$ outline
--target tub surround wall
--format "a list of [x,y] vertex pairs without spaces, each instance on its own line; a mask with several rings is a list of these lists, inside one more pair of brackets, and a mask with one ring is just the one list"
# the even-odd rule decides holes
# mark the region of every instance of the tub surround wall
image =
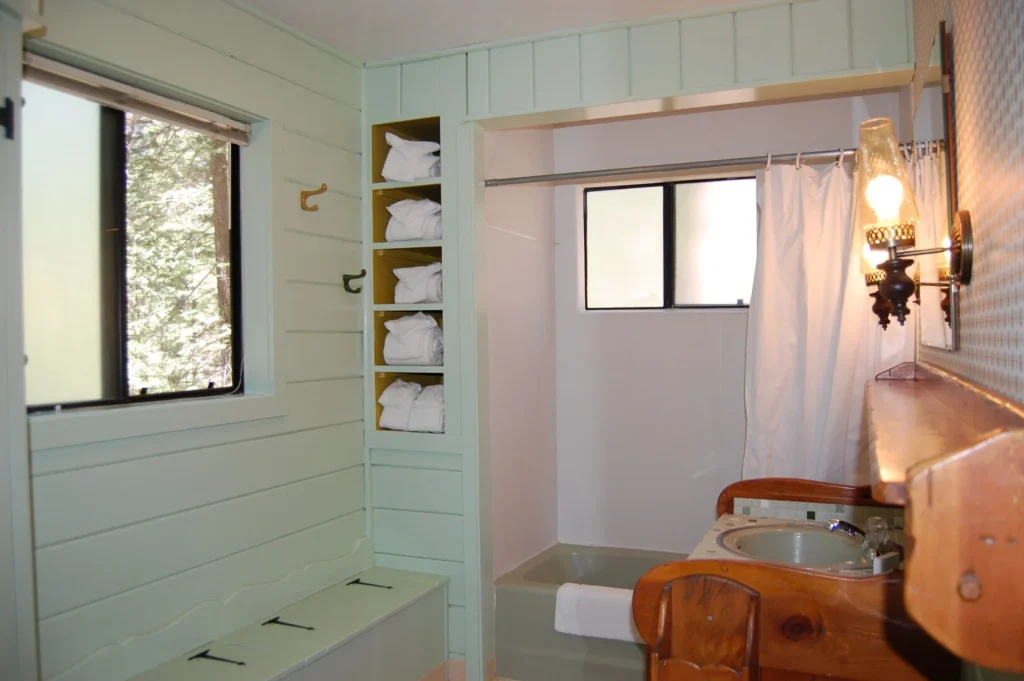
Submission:
[[[554,240],[554,189],[546,186],[516,186],[486,189],[488,267],[487,272],[490,416],[490,441],[492,496],[492,546],[495,576],[503,574],[557,542],[557,528],[555,428],[555,387]],[[541,174],[554,172],[553,130],[522,130],[486,134],[486,165],[489,177]]]
[[[719,491],[740,477],[745,425],[743,389],[746,324],[746,310],[584,311],[583,298],[581,191],[573,186],[556,188],[556,315],[559,540],[572,543],[686,552],[694,548],[714,518],[712,513]],[[856,146],[859,122],[878,115],[899,119],[899,98],[896,92],[560,128],[554,131],[557,172],[703,160]],[[649,522],[653,518],[672,518],[671,532],[662,524]]]

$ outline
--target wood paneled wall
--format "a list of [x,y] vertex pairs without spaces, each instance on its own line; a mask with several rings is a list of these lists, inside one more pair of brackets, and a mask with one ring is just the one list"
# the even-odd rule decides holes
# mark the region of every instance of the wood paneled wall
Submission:
[[[542,112],[722,90],[900,70],[913,70],[909,0],[806,0],[737,11],[682,18],[678,20],[615,27],[467,49],[464,68],[467,82],[466,118],[479,119]],[[437,100],[463,55],[457,54],[369,67],[367,73],[367,111],[372,120],[408,119],[435,109]]]
[[[119,68],[271,126],[272,266],[281,282],[272,316],[285,334],[282,362],[287,383],[277,389],[285,396],[286,416],[32,452],[42,678],[72,681],[120,681],[371,566],[364,484],[361,299],[342,291],[341,274],[361,270],[361,69],[225,0],[48,0],[46,7],[49,36],[38,49],[75,61]],[[299,211],[298,191],[325,182],[329,187],[316,213]]]

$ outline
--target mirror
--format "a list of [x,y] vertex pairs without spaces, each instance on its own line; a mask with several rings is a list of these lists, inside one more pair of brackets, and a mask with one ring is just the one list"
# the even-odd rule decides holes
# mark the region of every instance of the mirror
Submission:
[[[915,248],[924,249],[948,246],[951,217],[956,211],[956,192],[953,135],[952,94],[946,74],[950,73],[949,39],[943,22],[937,32],[923,90],[917,105],[914,120],[914,143],[908,153],[908,169],[920,213]],[[926,255],[917,257],[919,339],[922,345],[952,351],[957,350],[957,293],[949,284],[949,252],[936,255]]]

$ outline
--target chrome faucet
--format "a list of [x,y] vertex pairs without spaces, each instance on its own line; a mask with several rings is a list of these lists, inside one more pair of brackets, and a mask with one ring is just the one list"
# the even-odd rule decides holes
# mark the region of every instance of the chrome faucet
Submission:
[[846,521],[837,519],[832,519],[827,524],[827,529],[831,532],[841,531],[852,537],[856,537],[858,534],[862,537],[866,538],[865,532],[856,526]]

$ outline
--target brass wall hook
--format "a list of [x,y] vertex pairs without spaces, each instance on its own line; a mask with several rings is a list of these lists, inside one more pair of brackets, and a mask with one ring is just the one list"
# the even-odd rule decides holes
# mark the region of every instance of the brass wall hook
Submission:
[[319,210],[319,205],[310,206],[307,202],[309,198],[323,193],[327,191],[328,186],[324,183],[316,190],[306,190],[300,191],[300,205],[303,211],[315,212]]

